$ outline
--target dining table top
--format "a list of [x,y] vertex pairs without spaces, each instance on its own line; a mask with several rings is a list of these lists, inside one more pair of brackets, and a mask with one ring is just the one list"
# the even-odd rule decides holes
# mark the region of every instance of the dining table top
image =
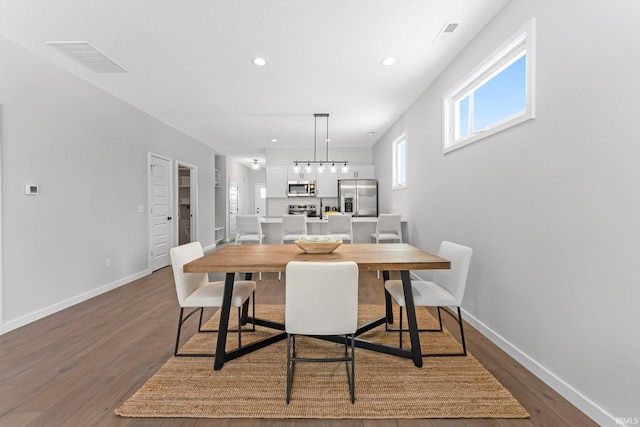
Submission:
[[295,244],[237,245],[227,245],[220,249],[211,252],[198,259],[184,265],[184,272],[249,272],[253,271],[270,272],[284,272],[289,261],[352,261],[358,264],[360,270],[372,271],[379,270],[386,271],[450,269],[450,261],[405,243],[384,243],[382,244],[342,244],[332,252],[327,254],[316,254],[306,253]]

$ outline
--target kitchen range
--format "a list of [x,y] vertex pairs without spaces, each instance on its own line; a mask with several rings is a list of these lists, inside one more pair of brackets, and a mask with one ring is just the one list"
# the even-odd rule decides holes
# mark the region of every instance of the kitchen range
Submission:
[[305,215],[308,217],[317,217],[317,205],[288,205],[288,214]]

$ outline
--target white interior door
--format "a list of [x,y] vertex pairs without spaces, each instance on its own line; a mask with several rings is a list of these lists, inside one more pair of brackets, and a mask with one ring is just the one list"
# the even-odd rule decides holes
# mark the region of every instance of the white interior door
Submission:
[[254,202],[255,210],[256,215],[264,217],[266,214],[266,183],[255,183],[255,191],[254,195],[255,203]]
[[236,217],[238,213],[238,182],[235,180],[230,180],[229,189],[229,235],[228,237],[229,241],[235,240],[236,232]]
[[153,155],[150,155],[149,161],[150,173],[149,186],[150,208],[150,236],[151,256],[150,267],[153,272],[170,264],[169,251],[173,244],[171,222],[172,220],[172,213],[170,178],[170,160]]

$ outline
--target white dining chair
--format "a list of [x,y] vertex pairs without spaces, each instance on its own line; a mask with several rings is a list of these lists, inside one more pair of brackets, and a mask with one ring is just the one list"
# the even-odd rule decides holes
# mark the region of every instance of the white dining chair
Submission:
[[[441,310],[452,316],[459,325],[462,347],[462,353],[447,353],[423,354],[422,357],[447,356],[467,356],[463,327],[463,322],[460,308],[463,300],[472,253],[472,248],[446,241],[442,241],[437,256],[451,261],[451,269],[445,270],[434,270],[433,281],[412,281],[412,287],[414,306],[437,307],[439,325],[439,329],[420,329],[421,332],[443,332]],[[386,280],[385,289],[398,304],[400,308],[399,325],[399,345],[402,349],[402,334],[407,331],[403,329],[403,309],[406,305],[402,282],[401,280]],[[457,316],[451,311],[448,307],[457,307]],[[387,330],[392,330],[387,323]]]
[[[263,244],[267,236],[262,231],[260,220],[258,215],[236,215],[236,232],[235,245],[248,243]],[[263,279],[262,278],[261,272],[259,272],[259,280]]]
[[351,215],[336,214],[332,214],[327,216],[327,235],[331,235],[338,240],[342,240],[345,244],[348,240],[348,244],[353,242],[353,232],[352,219]]
[[[287,334],[287,376],[286,403],[290,402],[293,378],[294,364],[298,362],[344,362],[346,367],[351,403],[355,403],[355,333],[357,329],[358,305],[358,265],[352,261],[338,262],[311,262],[291,261],[286,266],[285,305],[285,330]],[[344,357],[298,357],[296,353],[296,339],[297,335],[316,336],[344,336]]]
[[[183,266],[188,263],[205,255],[200,242],[193,242],[170,249],[170,254],[177,296],[180,307],[180,313],[174,355],[178,357],[211,357],[215,354],[202,354],[178,353],[182,325],[190,316],[199,311],[200,315],[198,327],[198,332],[219,332],[216,330],[208,330],[202,329],[203,313],[205,307],[213,307],[218,308],[222,306],[224,289],[224,281],[209,282],[207,273],[183,273]],[[241,313],[243,304],[253,295],[253,318],[255,319],[255,295],[256,283],[252,281],[236,281],[234,283],[231,306],[238,308],[238,347],[242,346],[241,338],[242,334]],[[193,310],[184,317],[184,308],[193,308]],[[255,320],[252,329],[255,330]]]
[[[281,244],[293,243],[295,240],[299,240],[303,236],[307,235],[307,229],[306,216],[304,215],[287,214],[282,216],[281,237]],[[278,274],[278,279],[281,280],[281,271]]]

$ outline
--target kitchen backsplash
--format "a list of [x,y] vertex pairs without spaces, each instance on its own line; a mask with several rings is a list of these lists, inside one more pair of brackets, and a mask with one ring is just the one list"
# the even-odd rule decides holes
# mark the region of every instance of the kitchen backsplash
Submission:
[[289,205],[315,205],[319,216],[320,213],[320,206],[322,202],[322,210],[324,211],[326,206],[330,206],[339,209],[339,198],[311,198],[299,197],[297,198],[267,198],[266,203],[267,217],[276,217],[288,214]]

